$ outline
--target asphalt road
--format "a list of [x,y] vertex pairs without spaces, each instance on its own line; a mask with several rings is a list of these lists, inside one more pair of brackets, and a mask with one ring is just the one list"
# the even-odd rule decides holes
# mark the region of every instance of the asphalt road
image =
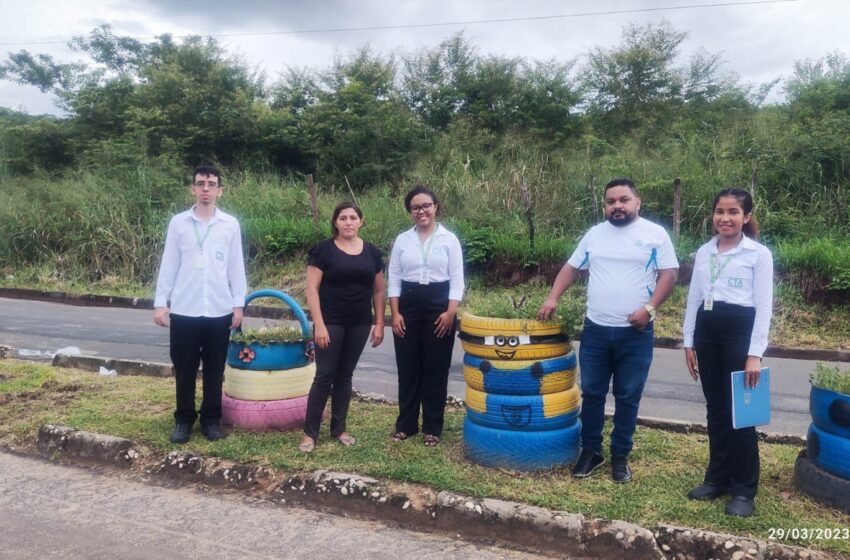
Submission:
[[[119,358],[168,363],[168,330],[154,325],[151,311],[113,308],[76,307],[62,304],[0,298],[0,343],[14,347],[31,359],[49,359],[50,353],[67,346],[77,346],[83,354]],[[705,417],[704,400],[698,383],[692,381],[686,370],[682,351],[656,348],[652,368],[641,405],[640,416],[704,423]],[[804,436],[811,421],[808,410],[809,378],[815,362],[795,359],[768,358],[764,361],[772,370],[772,424],[762,428],[769,432]],[[368,344],[355,371],[354,384],[359,391],[382,394],[391,399],[396,399],[397,383],[391,330],[387,327],[384,344],[373,350]],[[462,350],[458,340],[455,349],[449,384],[449,394],[463,397],[465,387],[462,370]],[[268,322],[261,319],[248,319],[250,325],[257,326]],[[613,410],[613,398],[609,396],[609,410]]]
[[489,546],[480,546],[439,534],[426,534],[289,506],[285,507],[225,493],[208,494],[196,489],[167,489],[144,484],[135,480],[0,453],[0,556],[5,560],[77,559],[82,560],[159,560],[163,558],[218,560],[307,558],[314,559],[371,560],[407,558],[440,559],[449,557],[461,560],[484,559],[540,559],[545,557]]

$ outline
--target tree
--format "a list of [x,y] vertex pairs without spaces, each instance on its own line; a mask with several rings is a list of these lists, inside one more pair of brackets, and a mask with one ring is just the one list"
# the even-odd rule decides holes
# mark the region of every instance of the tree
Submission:
[[681,104],[684,81],[681,69],[674,66],[680,45],[687,33],[674,31],[668,22],[663,22],[659,25],[647,24],[643,26],[632,24],[623,29],[623,45],[609,49],[597,47],[590,51],[588,64],[583,75],[584,89],[587,95],[588,109],[602,127],[612,134],[628,133],[640,127],[657,130],[667,123],[673,109]]

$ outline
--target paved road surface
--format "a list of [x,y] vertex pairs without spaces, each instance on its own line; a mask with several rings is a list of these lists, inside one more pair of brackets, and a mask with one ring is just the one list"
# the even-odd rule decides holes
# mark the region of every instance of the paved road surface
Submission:
[[[78,346],[83,354],[169,363],[168,350],[168,330],[153,324],[151,311],[126,309],[78,307],[60,304],[0,298],[0,343],[26,350],[49,353],[66,346]],[[641,415],[645,416],[704,423],[705,415],[704,402],[699,385],[691,380],[684,366],[683,352],[679,350],[655,349],[655,356],[641,407]],[[772,369],[773,423],[766,428],[768,432],[805,435],[810,421],[808,410],[809,376],[814,366],[813,362],[802,360],[770,358],[765,361]],[[355,372],[354,384],[357,390],[382,394],[392,399],[396,398],[397,384],[391,331],[387,327],[385,342],[375,350],[367,346]],[[462,397],[464,393],[462,366],[462,350],[458,341],[455,348],[448,393]],[[249,319],[249,324],[256,326],[265,323],[260,319]]]
[[164,558],[217,560],[246,559],[285,559],[394,560],[401,558],[442,559],[541,559],[545,557],[494,547],[481,546],[445,536],[420,533],[293,507],[283,507],[226,494],[208,494],[196,489],[169,489],[147,485],[137,481],[0,453],[0,556],[5,560],[41,560],[49,558],[84,560],[160,560]]

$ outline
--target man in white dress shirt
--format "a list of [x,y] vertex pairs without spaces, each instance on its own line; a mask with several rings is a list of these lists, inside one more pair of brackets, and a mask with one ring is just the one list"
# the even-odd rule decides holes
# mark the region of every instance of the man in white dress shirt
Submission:
[[156,288],[154,322],[168,328],[170,318],[170,354],[176,375],[176,390],[175,427],[169,440],[174,443],[184,443],[189,440],[193,424],[198,417],[195,407],[195,386],[199,365],[203,361],[203,396],[200,412],[200,422],[203,435],[212,441],[226,437],[220,426],[223,375],[231,329],[239,327],[242,320],[247,284],[243,259],[241,232],[238,220],[216,208],[223,189],[220,170],[211,166],[197,166],[193,172],[191,190],[195,203],[190,209],[173,217],[169,225]]
[[603,464],[602,445],[605,400],[611,383],[615,400],[614,427],[611,437],[612,478],[616,482],[627,483],[633,478],[627,458],[632,449],[639,404],[652,360],[653,346],[653,322],[656,310],[672,291],[677,278],[678,264],[669,235],[661,226],[639,217],[640,201],[634,182],[625,178],[609,181],[604,190],[604,207],[607,220],[591,228],[584,236],[559,273],[547,298],[537,314],[540,319],[548,319],[555,311],[559,297],[577,278],[579,270],[589,269],[586,318],[581,338],[579,356],[582,396],[582,451],[571,474],[578,478],[586,477]]

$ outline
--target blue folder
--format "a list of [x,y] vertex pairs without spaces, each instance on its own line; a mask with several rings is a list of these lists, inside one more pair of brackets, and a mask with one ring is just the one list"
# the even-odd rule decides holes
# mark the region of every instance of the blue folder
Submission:
[[764,366],[761,370],[759,382],[755,388],[745,388],[744,382],[745,378],[745,371],[735,371],[731,373],[732,379],[731,385],[732,399],[732,420],[734,429],[770,424],[771,418],[770,393],[770,369]]

